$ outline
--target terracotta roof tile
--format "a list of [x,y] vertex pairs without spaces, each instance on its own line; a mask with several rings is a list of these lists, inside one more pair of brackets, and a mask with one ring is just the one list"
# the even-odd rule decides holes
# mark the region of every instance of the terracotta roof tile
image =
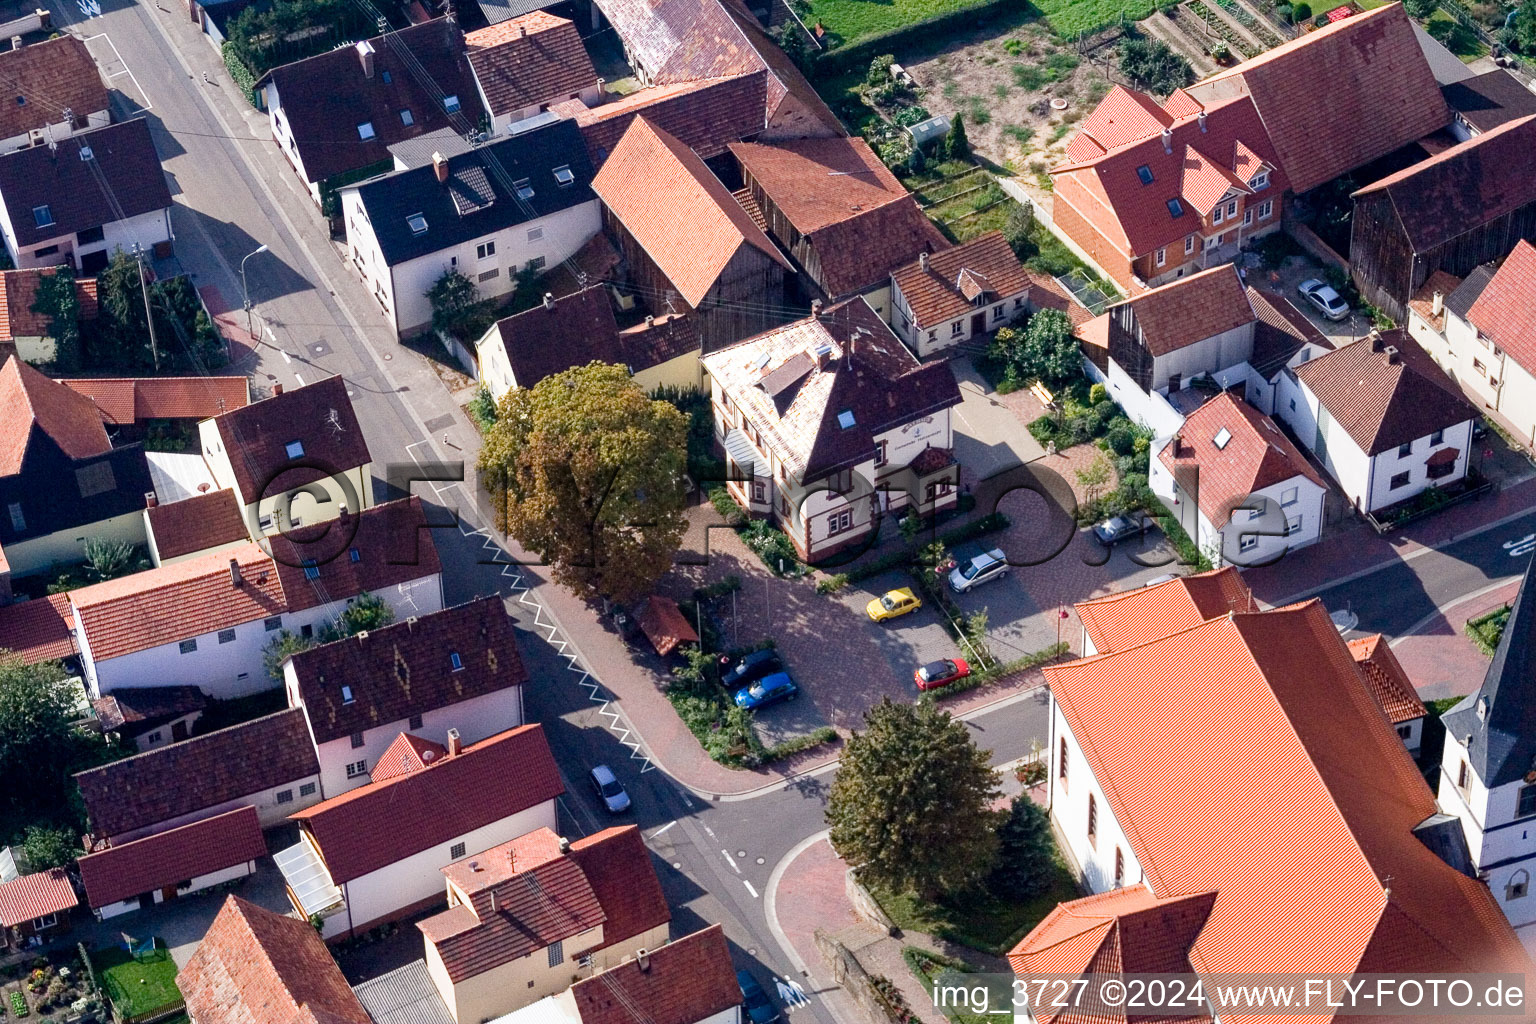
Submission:
[[1057,309],[1067,314],[1075,331],[1095,319],[1095,314],[1089,309],[1070,295],[1051,277],[1031,272],[1032,283],[1029,303],[1037,309],[1044,308]]
[[[37,288],[42,278],[57,273],[57,267],[0,271],[0,341],[9,341],[19,337],[47,337],[51,328],[48,316],[33,310]],[[92,320],[98,313],[95,278],[75,279],[76,298],[79,303],[78,320]],[[0,110],[7,109],[0,104]]]
[[371,1020],[317,933],[307,921],[273,912],[230,895],[194,953],[177,976],[177,985],[186,999],[188,1012],[201,1024],[371,1024]]
[[625,42],[635,61],[652,80],[661,84],[747,74],[767,68],[763,59],[723,8],[716,0],[601,0],[596,4]]
[[302,823],[318,847],[335,883],[343,884],[419,852],[557,797],[565,791],[541,725],[531,724],[501,733],[465,748],[460,755],[438,760],[424,769],[360,787],[293,815]]
[[1442,371],[1405,331],[1398,329],[1380,335],[1385,347],[1396,347],[1396,362],[1389,362],[1386,351],[1376,351],[1371,339],[1344,346],[1297,367],[1295,372],[1366,455],[1374,455],[1476,417],[1476,413]]
[[146,511],[156,550],[161,559],[171,559],[248,539],[248,527],[232,490],[214,490],[181,501],[151,506]]
[[[788,270],[790,265],[771,240],[756,225],[699,157],[673,137],[641,118],[633,122],[593,182],[593,189],[642,246],[691,306],[698,306],[742,246],[749,245]],[[639,180],[648,183],[644,190],[634,187]]]
[[[1368,163],[1447,125],[1451,115],[1413,30],[1413,23],[1399,4],[1390,4],[1304,35],[1188,88],[1190,95],[1206,104],[1243,93],[1252,97],[1292,188],[1303,193],[1337,176]],[[1319,83],[1327,83],[1328,103],[1315,102]]]
[[9,138],[65,120],[62,111],[67,108],[78,120],[110,109],[108,90],[86,44],[80,37],[65,33],[48,40],[0,52],[0,81],[5,82],[6,102],[0,104],[0,138]]
[[1150,96],[1115,84],[1081,126],[1067,148],[1068,156],[1074,160],[1089,159],[1128,143],[1160,133],[1163,128],[1171,124],[1174,118]]
[[[491,596],[419,617],[415,617],[294,654],[290,666],[307,713],[315,743],[321,744],[389,723],[396,722],[528,682],[528,674],[518,653],[514,626],[498,596]],[[343,701],[342,688],[349,688],[351,701]],[[458,656],[460,667],[455,668],[450,655]]]
[[127,424],[154,419],[204,419],[247,406],[250,402],[248,377],[243,376],[224,376],[147,378],[85,378],[61,379],[60,383],[93,400],[109,423]]
[[935,253],[928,258],[928,270],[924,270],[917,261],[893,271],[892,277],[912,311],[916,324],[926,327],[973,310],[978,305],[962,295],[958,285],[958,277],[962,270],[975,270],[986,278],[996,301],[1008,296],[1030,293],[1033,278],[1018,260],[1002,233],[994,230],[962,244]]
[[1508,121],[1536,113],[1536,95],[1509,71],[1498,69],[1442,86],[1441,90],[1450,107],[1475,129],[1482,132],[1489,131]]
[[[238,489],[249,503],[259,494],[272,494],[321,479],[327,474],[363,466],[372,461],[369,449],[354,413],[343,376],[335,375],[214,417],[218,433],[226,449]],[[300,456],[289,456],[287,447],[297,441],[302,447]]]
[[417,923],[427,942],[434,946],[454,985],[604,924],[606,916],[586,873],[575,859],[562,853],[559,836],[545,827],[443,868],[451,884],[455,885],[469,900]]
[[495,339],[499,341],[518,388],[532,388],[545,378],[594,362],[624,364],[618,340],[618,330],[608,289],[600,284],[592,284],[582,290],[501,319],[494,325]]
[[1373,698],[1394,725],[1424,717],[1427,710],[1402,666],[1381,633],[1349,641],[1348,646]]
[[320,771],[302,709],[290,708],[255,720],[205,734],[75,774],[94,835],[109,838],[133,832],[316,775]]
[[1139,587],[1076,604],[1075,609],[1099,654],[1136,646],[1185,629],[1232,611],[1249,612],[1258,610],[1257,604],[1235,568],[1227,566],[1210,572],[1186,576],[1149,587]]
[[634,374],[687,354],[698,354],[702,348],[702,339],[695,320],[683,314],[667,314],[619,331],[618,340],[622,361]]
[[494,117],[521,109],[567,99],[571,94],[597,87],[599,79],[573,22],[540,10],[465,34],[468,60]]
[[0,476],[11,476],[20,473],[34,426],[50,437],[69,459],[82,459],[107,453],[112,449],[100,413],[91,402],[42,374],[13,354],[0,369],[0,409],[4,410],[3,439],[0,443]]
[[697,643],[699,638],[693,627],[682,613],[675,601],[662,595],[651,595],[645,599],[636,611],[637,624],[659,654],[664,657],[684,643]]
[[1163,285],[1128,300],[1147,348],[1155,356],[1160,356],[1255,321],[1256,315],[1234,266],[1230,263],[1221,265]]
[[70,882],[67,872],[62,868],[54,868],[21,877],[0,884],[0,925],[10,928],[54,914],[65,913],[78,905],[79,899]]
[[1528,241],[1520,240],[1470,308],[1468,318],[1482,335],[1504,350],[1519,365],[1531,372],[1536,372],[1536,249]]
[[1258,322],[1255,326],[1254,348],[1250,363],[1254,370],[1270,379],[1293,358],[1304,344],[1325,352],[1335,346],[1286,296],[1249,286],[1245,291]]
[[371,507],[357,514],[268,536],[287,611],[299,611],[364,593],[379,593],[402,584],[440,574],[442,566],[431,525],[420,496],[414,495]]
[[381,782],[421,770],[447,754],[447,747],[443,744],[406,733],[401,733],[386,749],[377,760],[370,776],[372,782]]
[[633,1024],[636,1007],[647,1024],[694,1024],[739,1005],[741,998],[721,925],[715,924],[650,952],[648,969],[644,970],[632,959],[596,976],[582,979],[570,988],[582,1024]]
[[[1232,170],[1200,152],[1192,145],[1185,145],[1180,195],[1202,216],[1209,215],[1230,191],[1235,190],[1245,194],[1250,192],[1245,182]],[[1243,154],[1243,163],[1251,162],[1250,151],[1238,140],[1235,144],[1235,154]]]
[[592,886],[605,915],[603,948],[614,946],[670,921],[672,915],[639,828],[635,824],[609,828],[571,843],[570,856],[579,864]]
[[245,806],[232,811],[80,857],[78,867],[90,907],[96,909],[245,862],[261,859],[268,854],[255,807]]
[[769,69],[766,96],[767,127],[770,133],[780,138],[845,136],[847,132],[838,117],[827,105],[817,90],[768,31],[762,22],[743,0],[721,0],[721,6]]
[[26,664],[69,657],[78,652],[72,635],[73,619],[66,593],[0,606],[0,649],[19,655]]
[[[1154,892],[1173,895],[1215,892],[1215,903],[1189,950],[1190,965],[1200,973],[1526,969],[1521,945],[1484,884],[1451,868],[1414,835],[1415,826],[1437,812],[1434,796],[1368,692],[1321,602],[1313,601],[1272,612],[1227,614],[1136,647],[1045,669],[1051,690]],[[1200,700],[1172,706],[1165,699],[1170,685],[1202,695]],[[1233,1021],[1263,1020],[1238,1013]]]
[[200,689],[194,686],[152,686],[123,689],[91,701],[102,731],[123,731],[130,735],[138,735],[168,720],[205,709],[209,702]]
[[[84,633],[81,647],[88,647],[93,660],[98,662],[280,614],[288,608],[273,560],[253,543],[240,548],[216,552],[70,591],[67,596],[79,617]],[[232,581],[231,562],[238,563],[241,579],[239,585]]]
[[565,101],[550,107],[558,114],[576,120],[595,166],[604,163],[637,116],[642,116],[655,127],[673,136],[703,158],[710,159],[723,153],[729,143],[761,133],[764,97],[769,75],[765,70],[748,75],[648,87],[590,108],[578,100]]
[[[1430,275],[1408,303],[1409,307],[1437,331],[1443,331],[1445,322],[1445,301],[1464,283],[1462,278],[1437,269]],[[1442,297],[1442,307],[1439,315],[1434,312],[1434,298],[1437,293]]]
[[[760,432],[763,445],[772,450],[798,478],[809,484],[829,472],[868,459],[874,450],[874,435],[958,403],[961,399],[952,374],[944,363],[919,364],[863,298],[856,298],[824,309],[819,317],[809,317],[769,331],[704,357],[705,368]],[[825,345],[831,348],[825,367],[810,370],[800,384],[775,396],[762,389],[761,381],[788,361]],[[861,328],[866,333],[858,337],[851,373],[846,355],[850,337]],[[840,425],[839,416],[850,412],[853,425]]]
[[888,281],[890,273],[923,252],[934,253],[950,248],[950,243],[909,195],[850,218],[829,224],[813,233],[808,239],[819,260],[821,287],[834,298],[853,295]]
[[[1158,454],[1159,461],[1180,481],[1191,478],[1188,471],[1198,468],[1198,504],[1208,521],[1219,529],[1227,524],[1234,509],[1256,491],[1302,476],[1325,490],[1328,485],[1270,418],[1226,391],[1188,415],[1175,437]],[[1229,439],[1218,449],[1214,439],[1225,430]]]

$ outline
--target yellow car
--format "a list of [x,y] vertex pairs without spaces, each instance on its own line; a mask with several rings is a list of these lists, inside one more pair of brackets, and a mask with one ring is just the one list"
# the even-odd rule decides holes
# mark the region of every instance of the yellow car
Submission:
[[895,618],[921,608],[922,602],[913,592],[911,588],[899,588],[888,592],[881,597],[871,600],[868,604],[866,610],[872,621],[879,622]]

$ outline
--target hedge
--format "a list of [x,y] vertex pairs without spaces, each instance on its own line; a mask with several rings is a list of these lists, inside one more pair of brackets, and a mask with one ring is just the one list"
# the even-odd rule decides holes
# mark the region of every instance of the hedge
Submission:
[[849,45],[822,52],[817,57],[814,68],[817,77],[832,77],[856,68],[866,68],[876,57],[891,53],[898,53],[913,47],[931,48],[936,36],[964,29],[974,29],[979,21],[1019,10],[1017,0],[984,0],[976,5],[948,12],[894,29],[864,37]]
[[1468,620],[1465,625],[1466,635],[1483,654],[1491,656],[1495,653],[1510,615],[1510,606],[1506,605],[1485,614]]
[[224,63],[234,82],[252,105],[261,110],[255,87],[256,79],[253,73],[240,58],[234,49],[232,43],[226,40],[221,47],[221,51]]

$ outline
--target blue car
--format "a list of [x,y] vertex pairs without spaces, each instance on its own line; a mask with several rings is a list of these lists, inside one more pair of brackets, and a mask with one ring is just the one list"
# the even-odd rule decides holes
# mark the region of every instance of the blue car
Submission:
[[736,976],[743,998],[743,1008],[749,1024],[775,1024],[780,1018],[780,1014],[770,1001],[760,984],[747,971],[737,971]]
[[737,692],[733,698],[737,706],[751,710],[760,708],[780,700],[794,700],[798,694],[798,687],[787,672],[779,672],[767,676],[753,685]]

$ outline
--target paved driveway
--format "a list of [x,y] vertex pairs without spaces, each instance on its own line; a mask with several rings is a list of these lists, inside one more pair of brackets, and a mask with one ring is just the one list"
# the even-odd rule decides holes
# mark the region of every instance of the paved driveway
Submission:
[[1045,451],[1028,431],[1025,424],[989,386],[966,357],[956,357],[948,363],[956,378],[963,400],[961,405],[951,410],[954,456],[972,479],[983,479],[1007,467],[1030,462],[1041,457]]
[[1248,270],[1248,283],[1282,295],[1304,314],[1337,348],[1369,335],[1371,325],[1368,319],[1355,310],[1344,321],[1334,322],[1322,317],[1315,307],[1298,293],[1295,287],[1308,278],[1327,279],[1320,265],[1309,257],[1292,255],[1278,271],[1268,271],[1258,268]]

